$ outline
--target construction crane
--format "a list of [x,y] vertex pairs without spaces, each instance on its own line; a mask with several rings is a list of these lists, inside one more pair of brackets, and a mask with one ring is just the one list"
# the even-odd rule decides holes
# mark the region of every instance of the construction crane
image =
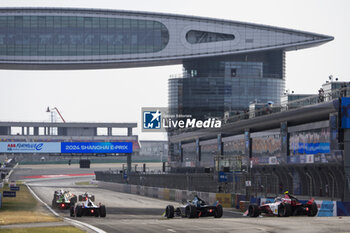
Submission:
[[[63,122],[64,124],[65,122],[65,121],[63,117],[57,107],[55,107],[51,109],[48,107],[47,108],[46,112],[52,112],[54,110],[58,113]],[[51,115],[51,120],[53,123],[53,115]]]

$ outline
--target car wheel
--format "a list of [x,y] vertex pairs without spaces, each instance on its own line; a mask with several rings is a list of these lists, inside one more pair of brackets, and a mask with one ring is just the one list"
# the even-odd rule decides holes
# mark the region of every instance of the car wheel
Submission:
[[318,209],[317,205],[314,201],[310,207],[309,206],[309,211],[307,213],[308,216],[313,217],[317,215]]
[[221,204],[219,204],[219,206],[218,204],[214,213],[214,217],[217,218],[221,218],[223,215],[223,208]]
[[261,214],[260,213],[259,209],[257,205],[249,205],[248,210],[248,216],[253,217],[257,217]]
[[99,209],[95,209],[94,215],[95,217],[99,217],[100,215],[100,210]]
[[77,217],[81,217],[83,212],[82,206],[78,205],[76,208],[76,215]]
[[74,205],[72,206],[70,206],[70,216],[73,217],[75,216],[74,211]]
[[100,208],[99,212],[100,210],[100,217],[106,217],[106,207],[103,205],[101,205]]
[[185,209],[186,217],[190,218],[194,218],[198,217],[196,207],[193,205],[187,205]]
[[287,217],[291,215],[291,205],[286,203],[281,203],[278,207],[278,216],[281,217]]
[[174,206],[170,205],[169,204],[166,208],[165,212],[165,216],[168,218],[173,218],[174,216]]

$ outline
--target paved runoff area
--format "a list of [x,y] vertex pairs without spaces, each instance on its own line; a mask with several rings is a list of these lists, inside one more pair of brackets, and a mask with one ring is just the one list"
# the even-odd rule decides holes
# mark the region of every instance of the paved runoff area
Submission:
[[[12,177],[20,177],[27,182],[36,194],[45,202],[49,205],[51,205],[54,190],[62,189],[70,191],[78,195],[87,192],[95,195],[95,203],[101,203],[106,205],[107,213],[106,218],[87,217],[73,218],[73,219],[90,224],[107,232],[218,232],[296,232],[300,233],[305,232],[313,232],[317,233],[328,232],[350,232],[350,217],[289,217],[285,218],[273,217],[261,217],[255,218],[243,217],[241,212],[231,209],[225,209],[223,218],[219,219],[211,218],[203,218],[193,219],[181,218],[167,219],[162,216],[167,205],[171,204],[175,206],[182,204],[173,202],[135,195],[104,190],[92,185],[76,185],[76,183],[86,183],[94,178],[94,176],[61,176],[42,178],[22,178],[25,177],[32,177],[40,175],[57,174],[90,174],[92,169],[78,169],[73,167],[69,168],[65,166],[46,166],[39,169],[34,169],[27,165],[24,167],[20,166],[15,171]],[[58,210],[57,212],[64,217],[69,217],[69,210]],[[104,169],[110,169],[106,163],[104,166],[100,165],[99,170]]]

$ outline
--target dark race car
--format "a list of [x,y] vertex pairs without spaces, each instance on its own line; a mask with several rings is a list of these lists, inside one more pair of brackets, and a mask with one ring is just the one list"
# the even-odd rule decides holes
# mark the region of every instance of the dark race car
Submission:
[[80,203],[78,203],[75,205],[70,207],[70,216],[72,217],[76,216],[77,217],[85,216],[106,217],[106,207],[100,203],[98,205],[94,204],[95,197],[94,196],[87,193],[86,193],[82,195],[79,195],[79,199]]
[[269,216],[277,216],[281,217],[296,216],[316,216],[318,211],[317,205],[313,198],[308,201],[307,203],[303,204],[297,199],[286,192],[284,197],[276,197],[273,203],[267,203],[263,205],[259,206],[255,204],[249,205],[248,210],[246,214],[251,217],[257,217],[261,214],[265,214]]
[[191,218],[214,216],[216,218],[221,218],[223,214],[223,208],[221,204],[217,201],[212,205],[208,205],[205,201],[201,199],[197,196],[195,196],[193,200],[185,202],[182,206],[178,207],[175,210],[174,206],[170,205],[167,206],[165,212],[164,216],[168,218],[172,218],[175,216]]
[[53,199],[52,202],[52,207],[54,208],[67,209],[71,207],[72,206],[74,206],[77,201],[77,196],[71,193],[70,191],[56,190],[54,193]]

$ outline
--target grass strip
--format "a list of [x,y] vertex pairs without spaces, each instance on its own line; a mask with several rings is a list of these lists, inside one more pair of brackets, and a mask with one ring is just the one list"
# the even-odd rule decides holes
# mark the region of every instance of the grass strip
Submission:
[[[55,222],[62,220],[58,218],[45,211],[39,204],[36,199],[32,196],[30,192],[26,186],[19,183],[20,191],[16,191],[16,197],[2,197],[2,205],[0,211],[0,225],[23,223],[46,222]],[[10,189],[7,185],[1,189],[0,187],[0,192],[3,193],[3,191],[10,191]]]
[[59,227],[40,227],[24,228],[20,228],[4,229],[0,229],[0,233],[6,232],[7,233],[83,233],[85,232],[77,228],[70,226],[61,226]]

